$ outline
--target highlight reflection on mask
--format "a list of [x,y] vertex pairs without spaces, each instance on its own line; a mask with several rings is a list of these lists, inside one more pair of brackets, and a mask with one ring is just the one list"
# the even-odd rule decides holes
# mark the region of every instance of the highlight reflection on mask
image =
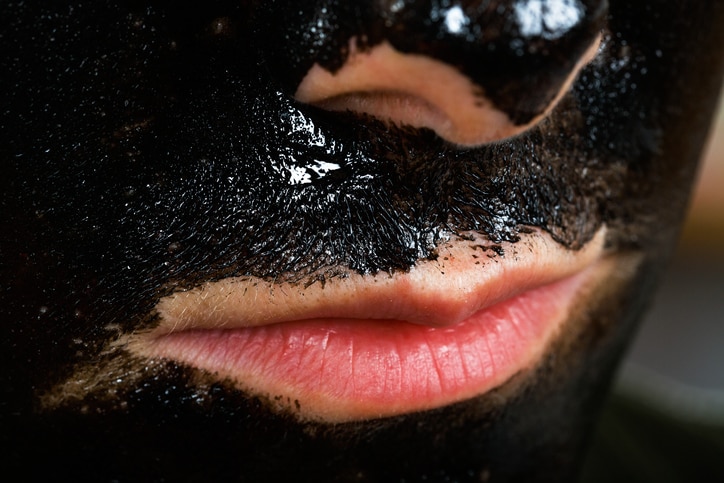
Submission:
[[[724,8],[691,1],[607,2],[589,1],[523,1],[437,2],[207,2],[202,6],[182,7],[161,2],[80,2],[72,6],[10,2],[0,7],[4,48],[2,87],[7,99],[0,118],[7,139],[2,148],[2,281],[3,424],[20,461],[93,457],[94,470],[119,478],[142,470],[152,475],[187,475],[201,469],[223,476],[286,478],[286,470],[334,480],[419,478],[504,481],[511,479],[560,481],[574,474],[580,446],[622,347],[652,287],[660,263],[672,245],[721,78]],[[541,231],[567,250],[581,251],[606,226],[606,253],[617,260],[641,256],[640,269],[629,276],[623,267],[603,292],[583,301],[538,366],[522,372],[494,392],[442,408],[376,420],[334,424],[297,421],[293,415],[269,409],[269,401],[182,363],[143,359],[113,342],[160,323],[156,303],[177,291],[236,276],[313,285],[356,276],[397,276],[439,256],[445,243],[474,233],[488,241],[491,256],[503,261],[531,230]],[[542,111],[585,48],[601,32],[603,39],[597,57],[580,73],[571,91],[540,124],[517,137],[478,147],[459,148],[422,129],[396,126],[355,113],[329,112],[294,100],[295,88],[315,62],[334,72],[342,67],[354,37],[362,51],[386,41],[399,50],[442,60],[471,78],[514,123],[523,124]],[[124,448],[131,463],[113,461],[118,447]],[[71,429],[80,443],[65,446]]]

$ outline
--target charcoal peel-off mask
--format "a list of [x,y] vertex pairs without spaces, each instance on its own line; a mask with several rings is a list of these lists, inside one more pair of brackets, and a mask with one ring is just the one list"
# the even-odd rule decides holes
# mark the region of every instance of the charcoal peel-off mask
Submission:
[[607,2],[599,0],[570,2],[557,1],[541,2],[456,2],[424,1],[402,2],[311,2],[300,7],[293,2],[278,1],[257,9],[257,20],[260,34],[268,39],[266,58],[272,71],[286,89],[293,91],[314,62],[331,71],[338,71],[346,61],[351,49],[367,50],[385,41],[401,52],[417,54],[440,60],[459,69],[493,99],[494,103],[518,123],[525,123],[541,112],[556,95],[561,85],[577,61],[603,28],[607,11]]
[[[267,2],[211,1],[189,8],[167,2],[5,2],[0,8],[4,97],[0,229],[2,395],[0,411],[5,464],[36,480],[49,474],[103,480],[193,480],[286,481],[301,477],[316,481],[566,481],[574,478],[585,441],[612,373],[674,243],[722,78],[724,5],[690,1],[519,1],[475,2]],[[573,304],[568,321],[540,360],[490,392],[442,407],[391,416],[333,423],[298,418],[295,411],[306,402],[247,392],[233,381],[171,359],[145,357],[123,344],[162,323],[158,302],[176,293],[235,277],[316,287],[353,277],[393,277],[413,273],[424,263],[442,263],[441,248],[473,233],[487,241],[480,253],[488,264],[503,263],[524,250],[526,235],[539,232],[573,254],[585,249],[605,227],[605,252],[616,268],[598,290]],[[295,100],[296,85],[316,62],[331,73],[343,67],[350,44],[365,52],[386,41],[400,51],[427,56],[450,65],[474,81],[494,104],[517,122],[525,122],[549,101],[551,89],[597,35],[603,36],[598,53],[546,119],[517,137],[475,147],[457,147],[430,132],[354,113],[330,112]]]

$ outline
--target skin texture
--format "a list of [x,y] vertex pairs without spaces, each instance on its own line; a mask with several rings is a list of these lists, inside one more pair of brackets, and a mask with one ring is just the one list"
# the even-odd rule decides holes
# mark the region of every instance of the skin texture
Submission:
[[[430,3],[406,9],[405,26],[422,25],[417,36],[404,32],[397,37],[384,27],[384,6],[350,11],[352,2],[325,2],[330,43],[306,57],[300,38],[309,30],[308,11],[289,8],[290,2],[211,2],[184,8],[169,2],[78,2],[74,5],[6,1],[0,8],[4,49],[0,122],[3,129],[0,230],[2,327],[0,331],[0,415],[6,468],[19,468],[31,479],[47,475],[82,475],[101,480],[291,480],[305,473],[311,480],[348,481],[566,481],[574,478],[581,452],[612,373],[675,240],[721,80],[724,3],[686,1],[610,2],[608,15],[598,12],[604,2],[583,2],[594,14],[581,30],[552,41],[564,62],[574,62],[567,39],[604,33],[601,51],[545,122],[517,138],[474,149],[457,149],[427,131],[391,126],[377,120],[305,106],[292,99],[296,84],[316,59],[334,70],[342,61],[347,40],[365,28],[368,47],[386,38],[401,49],[417,49],[446,60],[453,54],[426,38]],[[247,395],[231,384],[177,363],[136,357],[112,341],[158,323],[155,303],[178,289],[239,275],[307,284],[343,275],[405,272],[420,260],[434,260],[439,243],[472,229],[495,243],[514,243],[533,226],[570,250],[580,249],[604,224],[607,228],[606,247],[618,265],[606,287],[577,304],[564,331],[540,363],[487,394],[440,409],[383,419],[336,424],[298,422],[293,413],[274,411],[263,397]],[[512,74],[480,80],[500,108],[523,121],[539,110],[536,100],[515,94],[529,84],[511,82],[541,56],[531,54],[523,67],[510,62]],[[507,45],[521,33],[502,25],[494,41]],[[339,170],[317,173],[315,159],[339,164]],[[311,183],[292,183],[291,172],[303,173]],[[464,45],[450,50],[469,55]],[[508,9],[513,2],[490,2]]]

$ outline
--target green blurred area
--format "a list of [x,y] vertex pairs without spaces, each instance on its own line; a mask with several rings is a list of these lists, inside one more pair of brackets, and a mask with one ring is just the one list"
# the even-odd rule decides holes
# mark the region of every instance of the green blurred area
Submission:
[[724,424],[720,421],[715,422],[694,420],[663,410],[655,404],[649,404],[638,398],[615,394],[608,403],[601,419],[597,436],[594,441],[582,474],[581,483],[641,482],[662,483],[724,482]]

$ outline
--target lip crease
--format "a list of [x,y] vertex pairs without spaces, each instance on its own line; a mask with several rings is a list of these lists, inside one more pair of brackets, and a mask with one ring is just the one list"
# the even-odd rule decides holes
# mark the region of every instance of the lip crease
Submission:
[[503,244],[504,255],[487,257],[490,243],[479,238],[455,240],[440,248],[438,260],[423,261],[406,273],[350,276],[312,284],[276,283],[248,277],[225,279],[164,297],[155,308],[162,319],[157,329],[134,335],[128,348],[139,355],[171,359],[213,373],[217,379],[230,379],[241,389],[275,402],[281,410],[293,410],[299,418],[337,422],[383,417],[434,408],[482,394],[502,384],[519,372],[535,365],[568,317],[580,292],[606,268],[603,252],[605,233],[603,228],[579,251],[568,251],[539,230],[525,235],[516,244]]

